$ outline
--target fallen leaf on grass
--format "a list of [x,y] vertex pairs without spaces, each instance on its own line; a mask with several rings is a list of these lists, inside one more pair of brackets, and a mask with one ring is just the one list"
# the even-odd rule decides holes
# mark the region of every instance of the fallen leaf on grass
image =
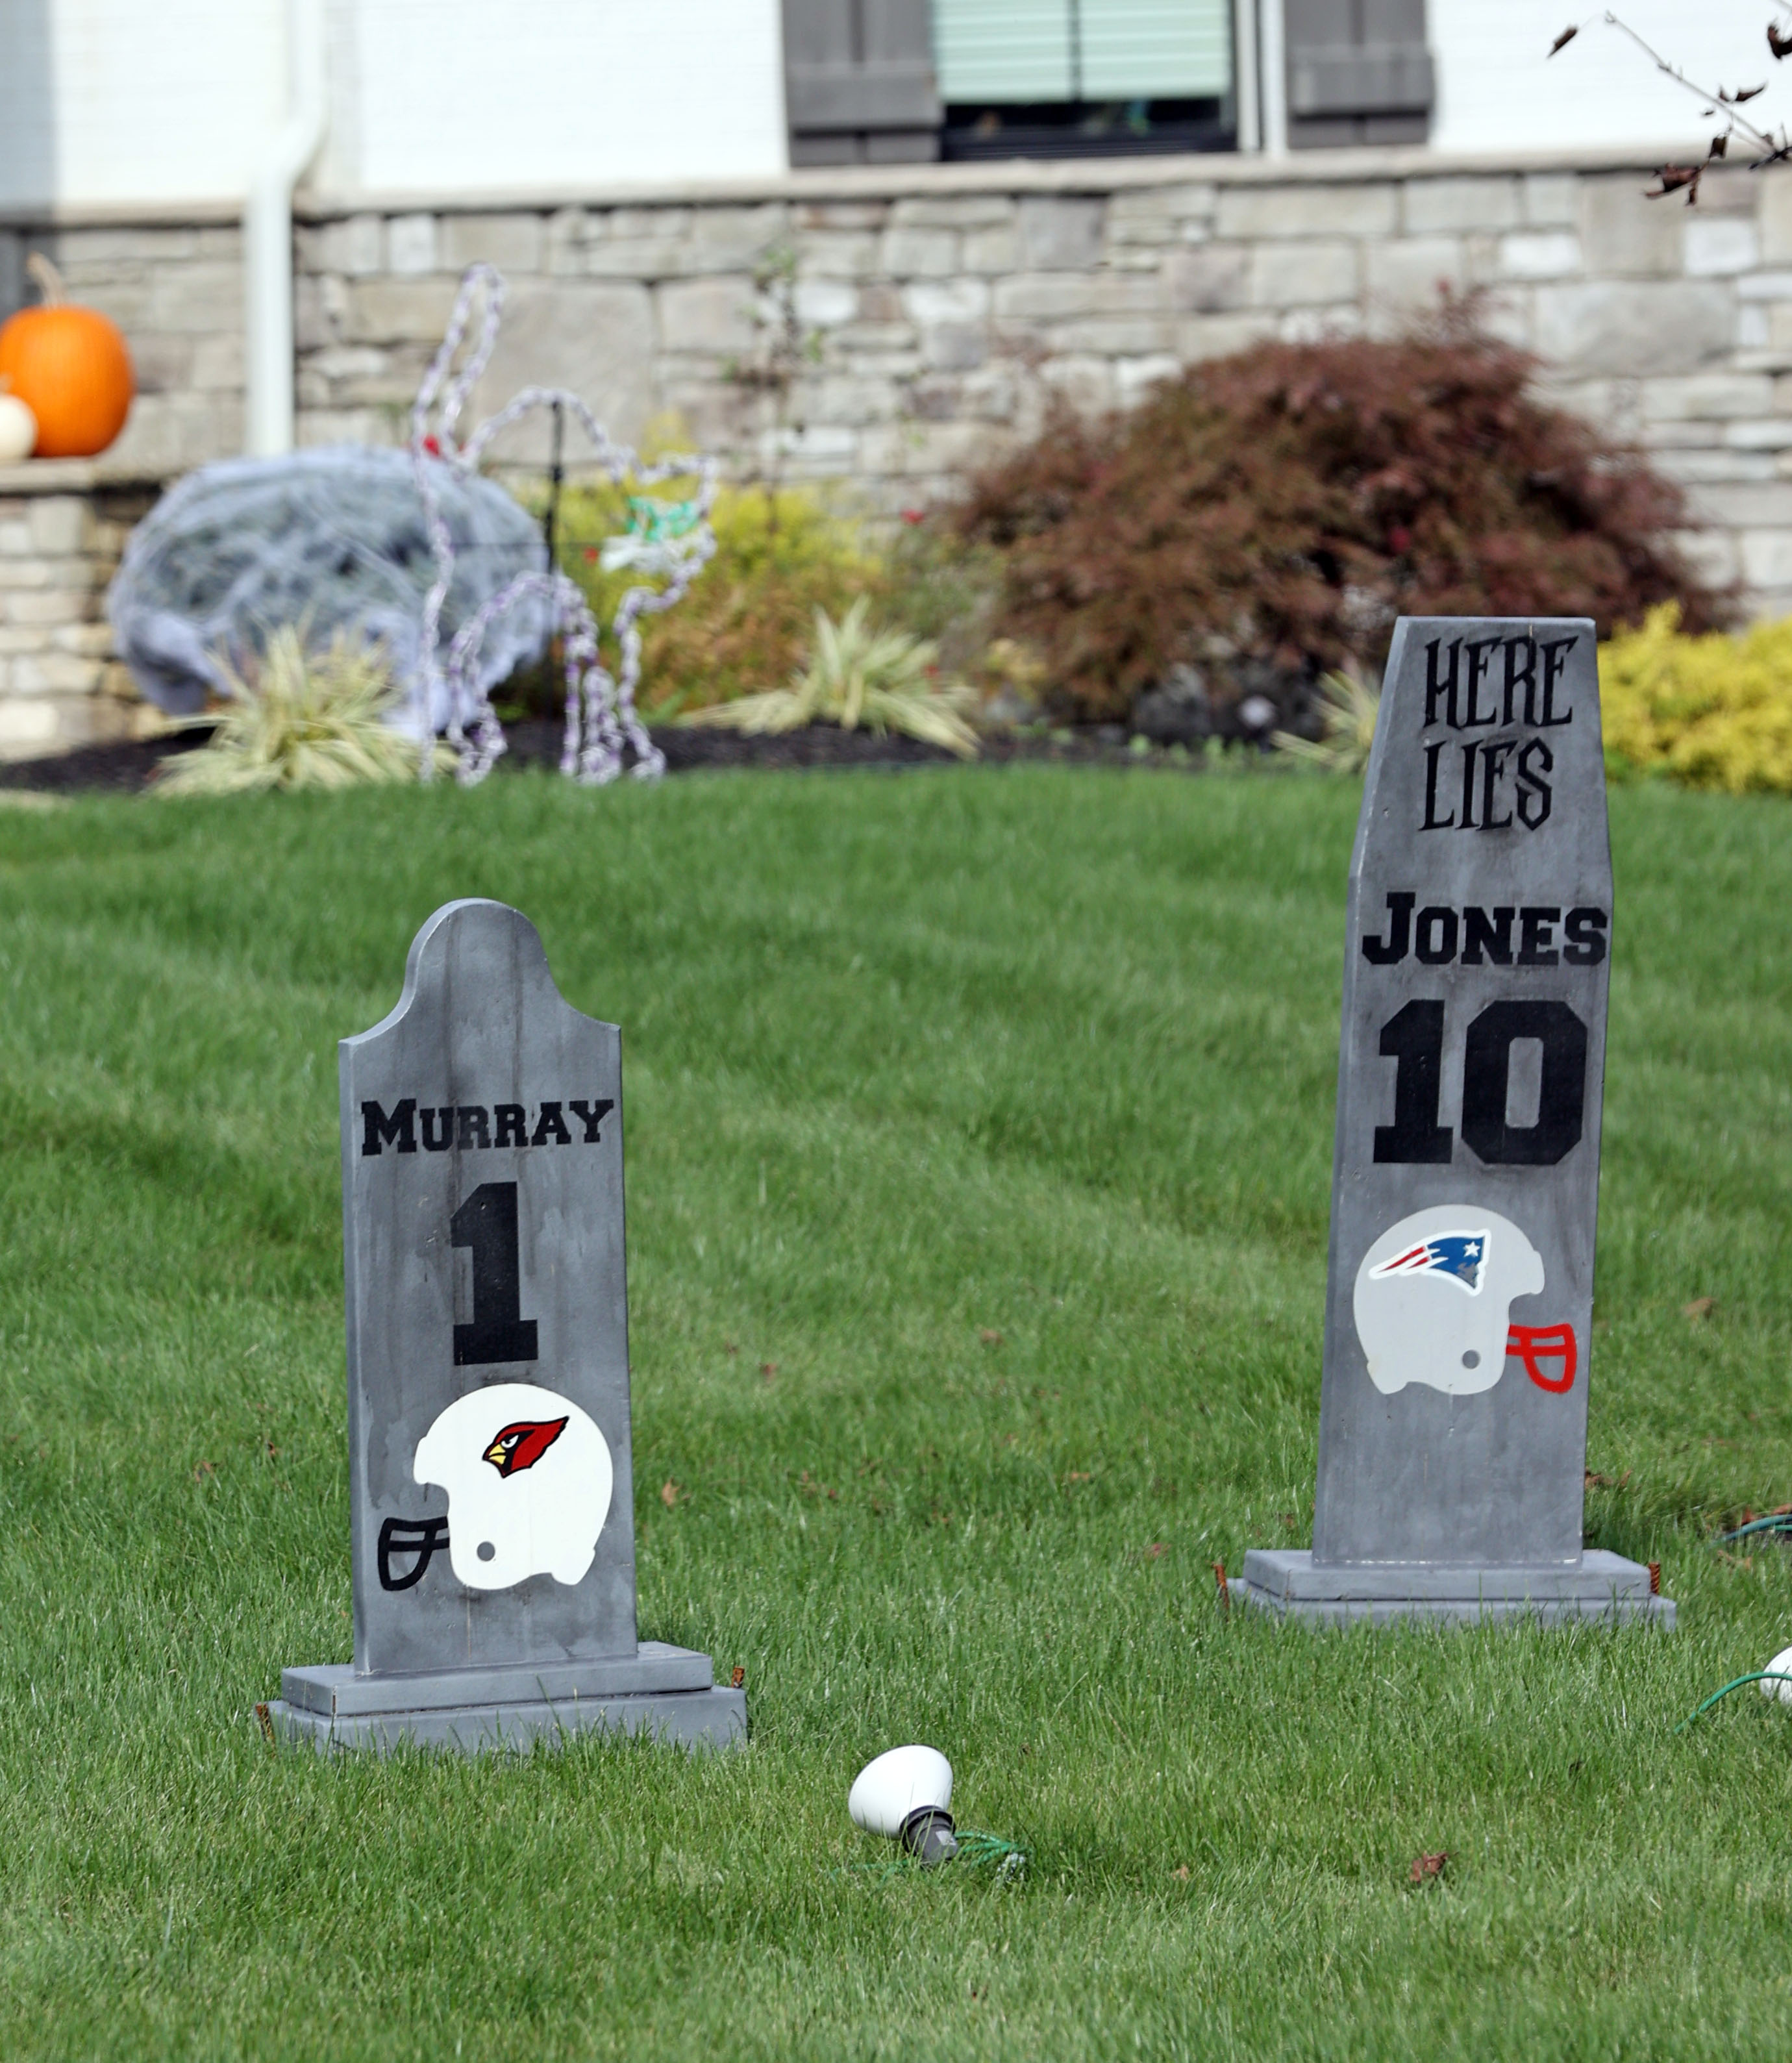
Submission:
[[1737,1556],[1719,1547],[1716,1551],[1719,1560],[1727,1565],[1752,1572],[1754,1565],[1752,1558]]
[[207,1460],[201,1460],[192,1470],[192,1480],[198,1482],[215,1474],[215,1466]]
[[732,1341],[725,1341],[724,1345],[724,1352],[729,1356],[737,1355],[739,1352],[738,1344]]
[[1695,1322],[1710,1317],[1714,1309],[1715,1298],[1709,1295],[1694,1299],[1682,1307],[1682,1316]]
[[1628,1470],[1616,1478],[1588,1469],[1584,1474],[1584,1486],[1588,1489],[1608,1487],[1621,1488],[1629,1482],[1631,1472]]
[[1067,1473],[1065,1479],[1067,1485],[1087,1482],[1092,1479],[1091,1472],[1079,1471],[1071,1471]]
[[1434,1853],[1421,1854],[1414,1859],[1410,1867],[1410,1880],[1415,1884],[1420,1884],[1440,1879],[1449,1859],[1448,1852],[1437,1852]]
[[745,1671],[743,1665],[735,1665],[731,1671],[730,1682],[732,1688],[739,1689],[744,1687],[745,1679]]
[[1167,1544],[1161,1542],[1152,1542],[1145,1551],[1147,1559],[1154,1559],[1160,1557],[1167,1552]]
[[769,1382],[775,1378],[778,1372],[778,1363],[769,1361],[761,1363],[760,1366],[760,1374],[765,1381]]
[[1004,1335],[998,1330],[982,1327],[979,1330],[979,1337],[982,1343],[987,1345],[999,1345],[1004,1343]]
[[1185,1864],[1179,1866],[1171,1873],[1176,1880],[1186,1882],[1191,1879],[1191,1872],[1189,1866]]
[[661,1502],[669,1510],[675,1506],[681,1495],[681,1489],[673,1479],[669,1478],[663,1486],[660,1494]]

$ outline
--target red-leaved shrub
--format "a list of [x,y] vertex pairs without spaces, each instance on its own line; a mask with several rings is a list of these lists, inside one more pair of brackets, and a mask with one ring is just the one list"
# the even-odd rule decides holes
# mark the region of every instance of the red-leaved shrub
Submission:
[[1268,345],[1190,367],[1131,412],[1086,423],[1061,410],[1036,443],[978,477],[954,520],[963,533],[1001,546],[1006,563],[998,628],[1038,649],[1061,704],[1084,718],[1125,718],[1137,696],[1179,665],[1211,666],[1231,654],[1293,670],[1381,660],[1398,614],[1591,615],[1605,633],[1663,600],[1677,600],[1689,630],[1727,621],[1730,597],[1706,585],[1676,549],[1670,533],[1689,522],[1680,490],[1577,416],[1545,405],[1528,388],[1537,361],[1476,328],[1472,304],[1456,303],[1424,328],[1399,340]]

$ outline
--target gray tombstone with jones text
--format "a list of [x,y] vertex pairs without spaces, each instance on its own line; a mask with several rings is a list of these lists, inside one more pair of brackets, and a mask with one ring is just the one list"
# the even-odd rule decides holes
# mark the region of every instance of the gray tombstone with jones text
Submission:
[[1266,1609],[1319,1619],[1673,1617],[1645,1566],[1583,1546],[1583,1497],[1612,894],[1593,625],[1586,620],[1402,619],[1392,640],[1351,866],[1313,1550],[1251,1550],[1236,1593]]
[[598,1726],[717,1743],[745,1736],[745,1694],[715,1686],[708,1655],[637,1639],[625,1268],[620,1032],[574,1010],[557,993],[538,934],[520,913],[492,901],[464,900],[438,910],[412,944],[401,999],[388,1018],[340,1046],[354,1663],[286,1671],[271,1722],[319,1744],[388,1746],[398,1739],[473,1748]]

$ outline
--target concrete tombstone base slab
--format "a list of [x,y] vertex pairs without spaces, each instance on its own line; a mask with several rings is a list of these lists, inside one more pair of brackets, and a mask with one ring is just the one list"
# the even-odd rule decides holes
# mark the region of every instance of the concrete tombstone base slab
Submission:
[[1251,1550],[1246,1554],[1244,1576],[1229,1584],[1231,1596],[1273,1615],[1324,1623],[1385,1623],[1408,1618],[1452,1624],[1521,1618],[1551,1624],[1582,1620],[1649,1623],[1671,1631],[1677,1618],[1674,1603],[1651,1592],[1649,1568],[1605,1550],[1586,1550],[1577,1565],[1525,1567],[1450,1567],[1435,1564],[1315,1565],[1310,1550]]
[[745,1691],[714,1686],[709,1656],[659,1643],[645,1642],[634,1655],[534,1667],[493,1667],[359,1675],[347,1663],[283,1671],[283,1698],[267,1706],[268,1721],[280,1738],[310,1740],[319,1750],[368,1747],[384,1753],[401,1743],[476,1753],[494,1748],[524,1748],[538,1739],[556,1739],[591,1729],[649,1734],[663,1741],[694,1748],[744,1744],[747,1735]]

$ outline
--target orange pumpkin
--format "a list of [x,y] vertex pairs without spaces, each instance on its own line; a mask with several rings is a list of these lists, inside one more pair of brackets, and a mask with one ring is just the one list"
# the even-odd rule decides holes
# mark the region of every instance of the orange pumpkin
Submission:
[[18,312],[0,328],[0,373],[38,419],[34,457],[91,457],[110,445],[123,426],[135,391],[133,368],[123,337],[115,326],[99,312],[67,303],[58,273],[42,255],[33,252],[26,263],[42,293],[42,305]]

